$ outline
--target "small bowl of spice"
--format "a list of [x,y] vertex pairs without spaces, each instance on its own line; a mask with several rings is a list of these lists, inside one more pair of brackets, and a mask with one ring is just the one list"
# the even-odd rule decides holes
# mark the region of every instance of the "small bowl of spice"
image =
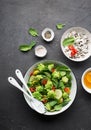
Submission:
[[82,76],[81,80],[83,88],[84,88],[84,90],[91,94],[91,68],[87,68],[89,69],[86,69]]
[[53,40],[54,38],[54,34],[53,30],[49,28],[45,28],[42,32],[42,37],[45,41],[49,42]]
[[37,45],[39,46],[35,47],[35,54],[37,57],[41,57],[41,58],[46,56],[47,52],[47,49],[42,45]]

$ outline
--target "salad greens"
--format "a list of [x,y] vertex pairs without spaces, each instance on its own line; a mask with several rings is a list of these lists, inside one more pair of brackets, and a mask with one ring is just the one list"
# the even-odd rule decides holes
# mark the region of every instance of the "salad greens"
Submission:
[[56,27],[59,31],[60,30],[65,26],[65,24],[59,23],[56,25]]
[[69,38],[65,38],[63,41],[63,46],[66,46],[74,44],[75,40],[74,37],[67,37]]
[[70,97],[71,85],[72,76],[71,78],[70,70],[67,66],[63,65],[55,64],[51,62],[44,62],[46,63],[41,63],[37,64],[37,65],[30,74],[28,81],[28,83],[27,83],[29,87],[29,88],[32,93],[34,97],[35,98],[43,102],[45,106],[45,107],[47,110],[52,112],[53,111],[57,111],[62,109],[62,107],[66,105],[70,101]]
[[34,36],[34,37],[39,35],[37,30],[33,28],[30,28],[28,31],[30,35]]
[[19,46],[19,50],[22,51],[26,52],[27,51],[31,50],[36,44],[35,40],[34,42],[33,40],[28,46],[27,44],[21,45]]

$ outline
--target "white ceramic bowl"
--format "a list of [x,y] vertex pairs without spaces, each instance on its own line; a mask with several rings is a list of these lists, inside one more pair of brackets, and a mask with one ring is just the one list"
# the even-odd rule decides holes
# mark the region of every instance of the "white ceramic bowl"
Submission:
[[[70,96],[71,101],[59,111],[51,112],[47,112],[43,115],[55,115],[63,112],[69,108],[73,102],[75,98],[77,90],[77,85],[75,77],[72,71],[71,72],[72,80],[72,84]],[[29,77],[31,71],[32,73],[32,71],[36,66],[36,65],[40,63],[44,63],[47,62],[61,65],[66,65],[62,63],[57,61],[49,60],[44,60],[35,64],[31,67],[30,67],[26,73],[24,78],[27,84]],[[32,109],[31,103],[27,97],[28,96],[24,95],[25,100]]]
[[91,94],[91,89],[87,87],[86,86],[84,82],[84,77],[87,72],[91,71],[91,68],[87,68],[89,69],[86,69],[82,75],[81,82],[83,87],[85,91]]
[[42,45],[37,45],[39,46],[35,47],[35,54],[36,56],[41,58],[46,56],[47,54],[47,49]]
[[[51,42],[54,38],[55,35],[54,34],[53,30],[49,28],[45,28],[42,32],[42,38],[47,42]],[[46,38],[45,35],[46,32],[50,32],[51,36],[50,38]]]
[[[73,27],[69,29],[65,32],[64,33],[62,36],[60,44],[61,46],[61,48],[65,56],[69,59],[76,62],[80,62],[85,60],[88,59],[91,55],[91,33],[87,30],[85,28],[79,27]],[[68,56],[69,55],[65,53],[65,49],[63,45],[63,41],[66,37],[68,33],[73,32],[71,31],[76,31],[77,33],[81,33],[86,35],[87,36],[89,41],[88,44],[88,52],[84,57],[78,58],[72,58]]]

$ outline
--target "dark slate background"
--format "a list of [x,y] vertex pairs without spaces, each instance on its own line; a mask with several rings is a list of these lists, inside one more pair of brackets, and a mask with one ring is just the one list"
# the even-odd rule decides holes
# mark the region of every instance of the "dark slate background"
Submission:
[[[63,33],[69,28],[74,26],[78,26],[83,27],[87,29],[91,32],[91,0],[32,0],[0,0],[0,85],[0,130],[57,130],[91,130],[91,95],[86,93],[83,89],[81,83],[81,76],[85,69],[91,66],[91,58],[85,61],[80,63],[76,63],[69,60],[64,56],[60,48],[60,40]],[[77,80],[77,95],[75,101],[69,109],[63,113],[52,117],[43,116],[35,112],[28,106],[23,97],[22,93],[15,88],[7,82],[7,77],[11,75],[16,78],[14,72],[16,68],[20,68],[24,75],[29,67],[35,63],[44,59],[48,59],[57,60],[62,62],[66,64],[71,68],[75,75]],[[48,49],[48,53],[46,57],[42,59],[35,57],[34,52],[34,48],[27,53],[23,53],[18,50],[19,45],[26,43],[30,43],[31,40],[35,40],[37,43],[37,45],[42,44]],[[55,38],[53,42],[48,44],[43,41],[41,35],[42,30],[46,27],[49,27],[53,29],[55,33]],[[36,28],[39,32],[39,37],[35,38],[28,34],[28,29],[31,27]],[[56,24],[61,22],[67,25],[61,30],[56,30]]]

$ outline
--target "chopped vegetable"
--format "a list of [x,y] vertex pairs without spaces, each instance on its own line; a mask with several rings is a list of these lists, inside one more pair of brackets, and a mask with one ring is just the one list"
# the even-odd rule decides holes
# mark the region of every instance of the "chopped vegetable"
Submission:
[[33,93],[33,95],[36,99],[41,100],[42,99],[42,95],[37,91]]
[[54,67],[54,64],[52,64],[48,65],[49,72],[50,70],[51,72]]
[[59,72],[55,70],[52,74],[53,78],[60,78],[60,72]]
[[64,90],[66,93],[70,94],[70,88],[69,87],[65,87]]
[[[71,89],[71,80],[72,80],[70,72],[70,68],[66,67],[68,66],[62,65],[51,63],[39,63],[32,71],[30,74],[30,76],[27,84],[28,84],[30,90],[35,98],[43,102],[47,111],[54,112],[52,111],[57,111],[61,110],[63,106],[67,105],[70,100],[70,97],[69,97]],[[55,69],[54,70],[54,71],[51,70]]]
[[66,99],[69,97],[68,93],[64,92],[62,95],[63,98]]
[[47,79],[43,79],[41,82],[42,86],[43,85],[47,84]]
[[56,89],[55,92],[55,97],[56,99],[60,99],[62,96],[62,91],[60,89]]
[[37,69],[40,71],[46,70],[44,69],[46,68],[44,64],[40,63],[39,65],[38,63]]
[[63,78],[62,76],[62,80],[65,84],[66,83],[68,82],[68,79],[65,75]]
[[32,28],[31,27],[28,31],[30,35],[35,36],[33,37],[38,36],[38,31],[36,29]]

